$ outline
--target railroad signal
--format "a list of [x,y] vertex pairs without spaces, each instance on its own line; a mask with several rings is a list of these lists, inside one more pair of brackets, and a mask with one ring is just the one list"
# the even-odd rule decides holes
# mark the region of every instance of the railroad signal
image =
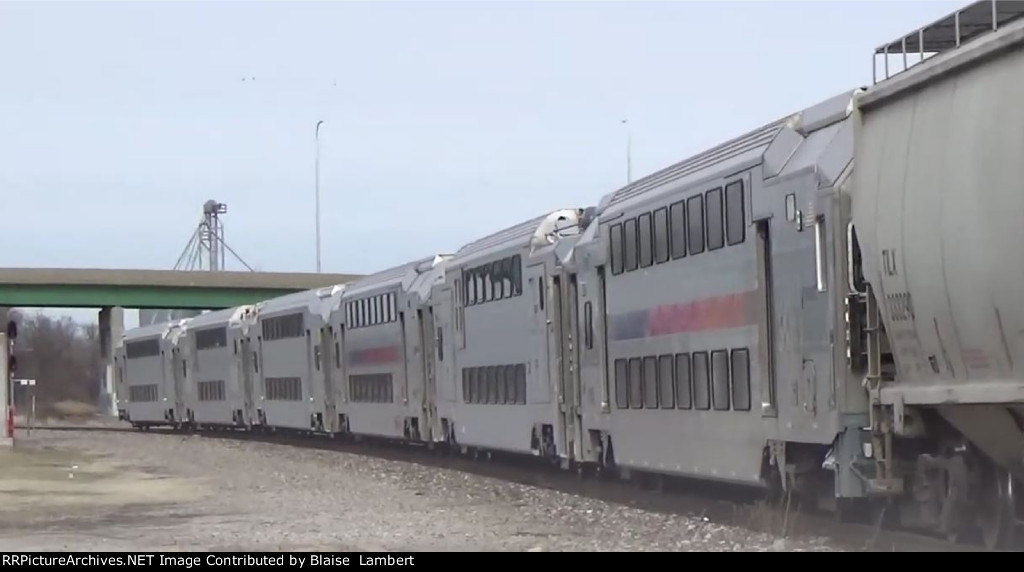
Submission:
[[[17,323],[13,320],[9,320],[6,327],[8,343],[8,354],[11,360],[9,363],[14,363],[13,358],[15,342],[17,335]],[[12,373],[15,370],[11,369]]]
[[8,370],[10,374],[14,374],[17,369],[17,360],[14,354],[15,341],[17,337],[17,323],[13,320],[9,320],[6,327],[7,338],[8,340],[7,356]]

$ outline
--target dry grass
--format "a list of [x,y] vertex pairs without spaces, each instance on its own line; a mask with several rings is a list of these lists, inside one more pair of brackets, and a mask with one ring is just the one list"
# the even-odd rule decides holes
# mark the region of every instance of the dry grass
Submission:
[[49,409],[54,417],[61,419],[71,419],[80,420],[96,416],[98,412],[97,407],[91,404],[69,400],[65,400],[52,404]]
[[784,538],[788,537],[799,527],[800,513],[794,503],[787,504],[787,498],[783,497],[779,502],[760,501],[752,505],[737,508],[746,523],[747,527],[753,530],[770,534]]

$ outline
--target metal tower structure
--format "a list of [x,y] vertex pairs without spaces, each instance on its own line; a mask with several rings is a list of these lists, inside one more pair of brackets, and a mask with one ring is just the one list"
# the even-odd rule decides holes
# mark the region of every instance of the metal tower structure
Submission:
[[224,236],[224,226],[220,216],[227,213],[227,205],[211,199],[204,203],[202,217],[175,265],[173,270],[204,270],[204,261],[206,271],[218,271],[225,270],[226,256],[225,252],[229,252],[244,266],[251,271],[253,270],[226,242]]
[[[227,205],[214,200],[209,200],[204,203],[201,218],[188,242],[174,266],[173,270],[191,270],[222,271],[226,269],[227,253],[231,254],[244,266],[251,271],[255,271],[225,242],[223,221],[220,216],[227,213]],[[202,312],[195,310],[164,310],[142,309],[139,313],[139,325],[148,325],[196,316]]]

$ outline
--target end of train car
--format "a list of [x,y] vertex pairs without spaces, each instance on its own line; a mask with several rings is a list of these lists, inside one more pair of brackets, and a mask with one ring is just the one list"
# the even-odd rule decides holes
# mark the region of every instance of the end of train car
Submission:
[[433,403],[434,388],[433,349],[436,345],[433,308],[427,291],[436,273],[443,272],[445,256],[430,256],[384,270],[349,284],[330,317],[329,326],[335,360],[324,366],[334,380],[331,391],[335,401],[338,430],[343,435],[432,443],[436,432]]
[[822,506],[863,495],[851,465],[866,437],[867,412],[858,377],[847,368],[840,319],[846,295],[842,258],[830,254],[844,249],[845,225],[839,189],[848,179],[853,157],[852,89],[685,159],[603,197],[593,222],[574,249],[565,282],[571,284],[576,330],[572,336],[582,374],[579,405],[584,446],[581,460],[625,473],[644,473],[720,481],[801,493]]
[[145,326],[125,332],[115,350],[116,377],[119,381],[117,390],[123,392],[118,395],[119,409],[124,409],[120,416],[135,427],[144,429],[160,426],[179,428],[186,422],[182,400],[184,379],[181,374],[181,369],[176,367],[177,343],[181,333],[182,320],[167,323]]
[[972,4],[876,50],[882,55],[913,53],[914,66],[889,72],[857,99],[857,165],[849,195],[857,249],[852,257],[857,273],[850,287],[850,337],[858,341],[853,356],[865,378],[865,390],[870,400],[871,462],[860,466],[873,497],[897,499],[903,521],[954,536],[980,532],[988,546],[1004,545],[1024,518],[1024,504],[1018,491],[1024,486],[1024,312],[1024,260],[1021,256],[1024,164],[1016,159],[1024,150],[1024,111],[1017,96],[1024,87],[1024,4],[989,0]]
[[570,462],[580,441],[574,415],[565,405],[574,401],[574,386],[564,374],[573,367],[563,344],[563,277],[560,270],[561,261],[584,230],[580,223],[586,219],[584,209],[560,209],[502,230],[463,246],[445,265],[446,279],[433,287],[432,300],[436,315],[453,317],[448,327],[441,325],[436,360],[439,377],[437,396],[438,417],[448,421],[447,443],[462,450],[500,451],[539,456],[565,464]]
[[328,314],[325,306],[330,307],[335,301],[336,288],[327,287],[290,294],[261,302],[256,305],[255,318],[245,341],[252,357],[251,368],[253,395],[253,424],[263,430],[308,433],[333,433],[331,409],[332,402],[323,360],[324,330]]
[[255,317],[255,306],[246,305],[207,313],[188,319],[183,325],[183,334],[179,339],[179,350],[184,360],[184,371],[186,375],[185,414],[190,424],[200,429],[205,427],[226,428],[243,428],[251,424],[251,411],[253,400],[252,371],[249,364],[246,340]]

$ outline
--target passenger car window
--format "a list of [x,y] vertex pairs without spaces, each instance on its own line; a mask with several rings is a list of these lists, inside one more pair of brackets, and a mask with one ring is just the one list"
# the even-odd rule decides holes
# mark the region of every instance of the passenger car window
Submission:
[[726,186],[726,227],[727,241],[729,245],[735,245],[743,242],[745,238],[745,217],[743,181],[734,181]]
[[669,244],[668,209],[663,207],[654,211],[653,222],[654,262],[660,264],[669,260]]
[[724,350],[712,352],[712,393],[714,409],[721,411],[728,410],[730,405],[729,362],[729,357],[728,352]]
[[629,361],[629,370],[628,374],[630,391],[629,401],[631,408],[643,408],[643,389],[641,373],[641,362],[640,358],[631,358]]
[[650,409],[654,409],[658,408],[658,385],[657,381],[658,371],[658,366],[656,357],[652,356],[646,356],[643,359],[642,375],[643,374],[644,407]]
[[621,224],[610,225],[609,231],[610,237],[610,250],[611,266],[613,275],[617,275],[623,272],[623,237]]
[[717,188],[706,192],[706,202],[707,246],[708,250],[716,250],[724,247],[723,211],[722,188]]
[[694,408],[701,410],[706,410],[710,408],[709,366],[707,352],[697,352],[692,354],[692,374],[693,394]]
[[653,261],[652,226],[650,213],[646,213],[638,216],[639,238],[639,267],[648,267],[652,265]]
[[691,371],[690,354],[686,353],[675,354],[676,368],[675,366],[676,382],[676,393],[677,407],[680,409],[690,409],[692,405]]
[[705,248],[704,217],[703,195],[699,195],[689,198],[687,202],[688,220],[688,232],[689,254],[693,255],[703,252]]
[[658,380],[660,394],[659,397],[661,408],[666,409],[670,409],[675,406],[674,395],[674,385],[675,383],[673,366],[674,362],[672,355],[661,355],[658,364],[659,365]]
[[629,396],[627,373],[627,364],[625,359],[617,359],[614,363],[615,386],[616,396],[616,406],[623,409],[628,408]]
[[732,362],[731,366],[732,374],[732,389],[733,409],[743,411],[749,411],[751,407],[749,372],[749,351],[745,349],[736,349],[732,351]]
[[623,248],[624,246],[624,264],[623,269],[627,272],[636,270],[638,266],[638,246],[637,242],[638,236],[636,218],[625,221],[623,225],[624,233]]
[[687,241],[686,238],[687,227],[685,213],[685,204],[682,200],[670,205],[670,212],[671,254],[673,259],[681,258],[686,256]]

